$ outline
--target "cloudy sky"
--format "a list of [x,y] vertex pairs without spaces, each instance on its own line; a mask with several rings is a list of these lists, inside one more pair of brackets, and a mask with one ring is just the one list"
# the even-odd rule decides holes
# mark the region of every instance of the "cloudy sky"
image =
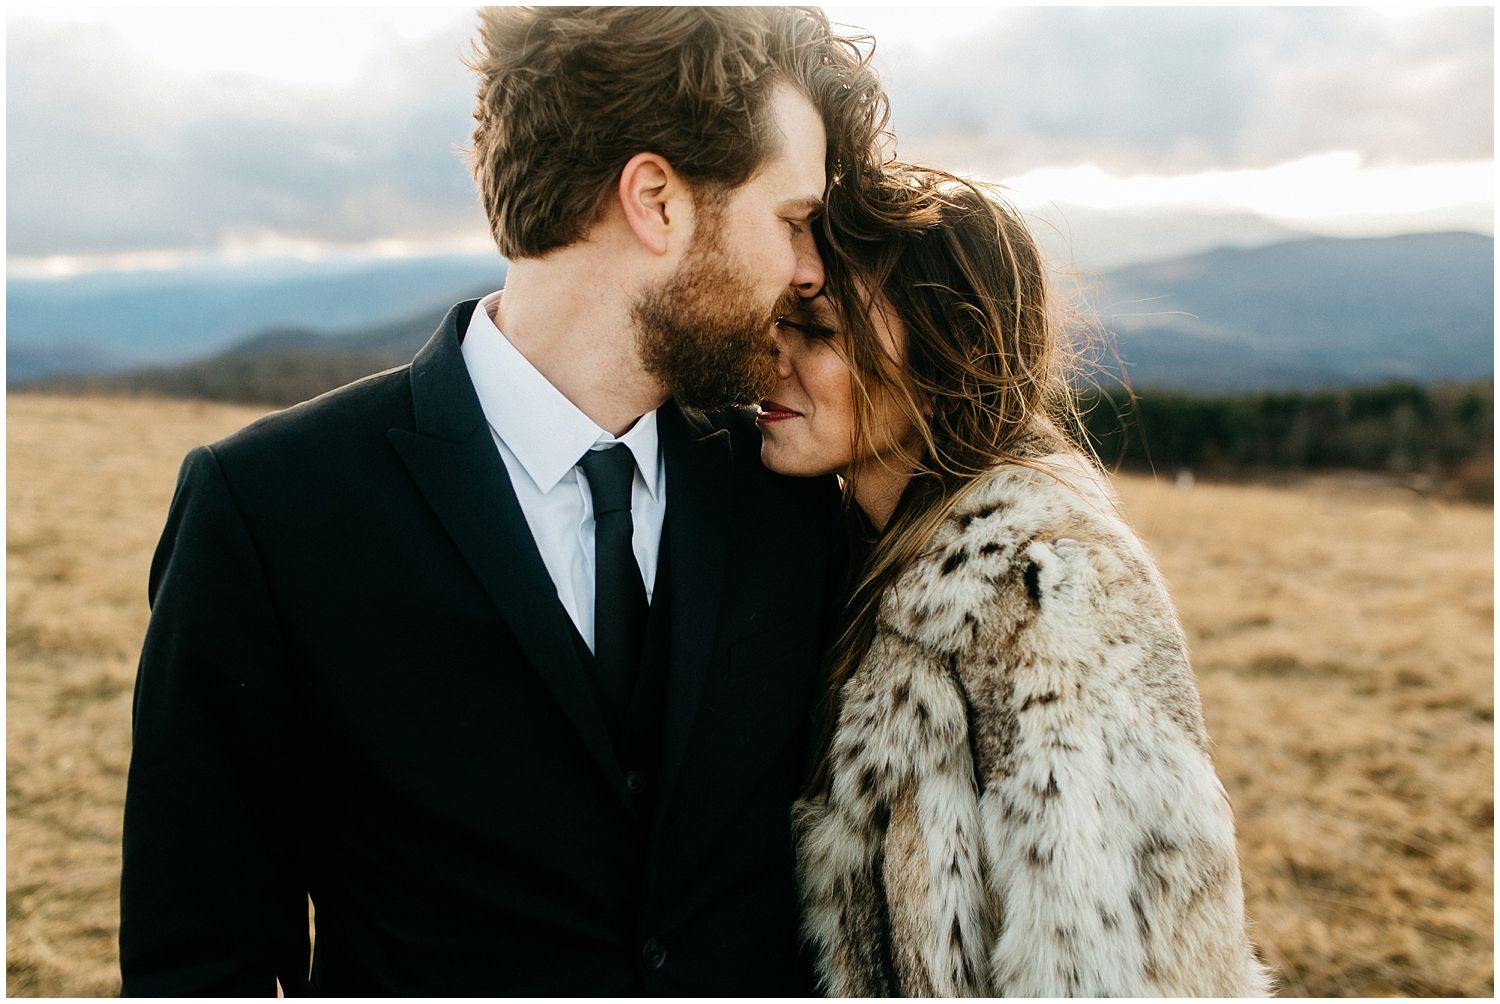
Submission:
[[[1006,182],[1023,205],[1121,213],[1255,213],[1301,231],[1355,234],[1450,228],[1493,231],[1493,12],[1487,8],[1013,8],[828,7],[834,19],[870,29],[879,41],[877,62],[890,92],[901,155]],[[459,151],[470,132],[471,79],[458,60],[470,34],[470,8],[12,9],[7,16],[7,270],[13,276],[269,255],[414,254],[485,248],[485,228]]]

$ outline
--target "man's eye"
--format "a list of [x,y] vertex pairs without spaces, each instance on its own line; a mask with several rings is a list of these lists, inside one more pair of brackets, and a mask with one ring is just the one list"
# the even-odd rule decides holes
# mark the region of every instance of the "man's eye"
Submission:
[[803,222],[791,219],[784,220],[788,226],[792,236],[800,236],[806,232],[805,225]]

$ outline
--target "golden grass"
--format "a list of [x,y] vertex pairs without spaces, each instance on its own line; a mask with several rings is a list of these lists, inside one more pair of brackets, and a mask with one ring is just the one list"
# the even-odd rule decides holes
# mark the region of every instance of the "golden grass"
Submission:
[[[1390,489],[1352,489],[1333,479],[1289,489],[1201,484],[1189,491],[1135,477],[1119,479],[1129,514],[1164,568],[1188,630],[1221,775],[1236,805],[1248,909],[1259,945],[1291,995],[1490,995],[1493,988],[1493,515],[1488,508],[1436,503]],[[128,754],[131,687],[146,619],[146,573],[184,452],[254,419],[261,409],[181,402],[12,395],[8,401],[8,992],[14,996],[111,995],[119,990],[116,953],[120,812]]]
[[150,557],[173,491],[177,466],[187,448],[244,424],[263,410],[188,403],[79,399],[10,395],[7,404],[7,893],[8,992],[13,995],[114,995],[119,991],[116,943],[121,812],[129,747],[131,692],[146,619],[146,579]]
[[1489,996],[1493,989],[1493,510],[1434,503],[1402,489],[1348,486],[1333,478],[1310,482],[1294,490],[1200,484],[1189,492],[1142,479],[1120,483],[1129,514],[1165,571],[1187,632],[1220,774],[1235,804],[1247,904],[1256,940],[1290,995]]

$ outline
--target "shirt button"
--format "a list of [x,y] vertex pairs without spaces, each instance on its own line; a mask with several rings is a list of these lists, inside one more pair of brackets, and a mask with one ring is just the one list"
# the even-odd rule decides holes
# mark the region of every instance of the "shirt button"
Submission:
[[634,794],[640,793],[644,787],[644,780],[638,772],[634,771],[629,771],[625,777],[625,784],[628,791]]
[[653,937],[647,941],[642,949],[642,956],[646,966],[651,969],[661,969],[666,959],[666,949]]

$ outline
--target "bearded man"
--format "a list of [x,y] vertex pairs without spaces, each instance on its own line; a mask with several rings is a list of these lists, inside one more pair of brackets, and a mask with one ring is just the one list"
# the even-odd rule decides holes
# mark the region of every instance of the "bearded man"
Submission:
[[[141,658],[126,809],[121,944],[125,992],[143,995],[314,993],[338,995],[788,995],[811,991],[797,943],[788,811],[806,767],[805,730],[838,563],[835,487],[763,471],[754,429],[735,412],[700,413],[760,399],[775,380],[771,324],[791,303],[819,293],[823,272],[809,228],[833,176],[872,169],[886,108],[863,48],[836,36],[814,8],[514,8],[484,11],[473,67],[481,78],[472,165],[499,249],[510,261],[504,291],[455,306],[413,362],[264,419],[187,457],[151,572],[152,619]],[[309,896],[317,914],[309,972]]]

